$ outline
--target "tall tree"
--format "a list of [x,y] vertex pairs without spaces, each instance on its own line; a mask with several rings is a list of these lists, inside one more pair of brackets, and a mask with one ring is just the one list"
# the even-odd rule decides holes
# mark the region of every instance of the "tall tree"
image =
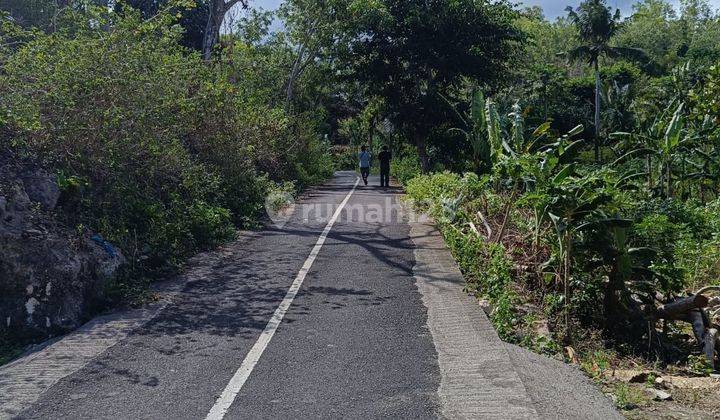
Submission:
[[288,0],[280,8],[279,15],[285,23],[288,37],[292,44],[295,56],[285,84],[285,108],[289,111],[295,93],[294,89],[297,80],[309,65],[315,61],[324,49],[326,50],[339,41],[337,36],[341,33],[338,29],[339,16],[346,12],[345,6],[347,2],[343,0]]
[[[124,4],[128,5],[136,9],[140,10],[145,18],[153,16],[159,11],[160,7],[166,3],[166,0],[125,0]],[[119,8],[118,4],[115,8]]]
[[24,27],[34,27],[45,28],[49,27],[53,18],[59,10],[58,6],[54,0],[0,0],[0,10],[8,12],[18,24]]
[[348,15],[348,27],[353,34],[345,57],[351,76],[367,87],[368,93],[383,98],[392,124],[402,129],[417,149],[424,171],[430,168],[427,146],[427,138],[434,128],[451,116],[441,96],[460,86],[465,77],[477,78],[486,84],[496,80],[503,75],[521,37],[513,22],[518,14],[506,3],[469,0],[383,0],[370,2],[351,2]]
[[613,15],[610,8],[605,5],[605,0],[584,0],[576,10],[569,6],[566,10],[571,21],[578,29],[582,44],[568,52],[568,58],[572,60],[586,60],[593,69],[595,80],[595,96],[594,100],[595,112],[594,116],[595,134],[595,160],[600,161],[600,131],[601,91],[602,87],[600,73],[600,60],[602,56],[613,58],[631,58],[646,61],[646,55],[643,50],[636,48],[623,47],[610,45],[610,41],[620,28],[620,12],[618,8]]

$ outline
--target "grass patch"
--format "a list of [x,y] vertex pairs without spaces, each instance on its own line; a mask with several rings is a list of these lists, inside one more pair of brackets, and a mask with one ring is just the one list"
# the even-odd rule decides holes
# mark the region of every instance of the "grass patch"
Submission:
[[651,400],[644,388],[641,386],[636,386],[632,384],[623,383],[619,383],[614,385],[612,393],[613,394],[615,403],[618,408],[622,410],[630,410],[647,405]]

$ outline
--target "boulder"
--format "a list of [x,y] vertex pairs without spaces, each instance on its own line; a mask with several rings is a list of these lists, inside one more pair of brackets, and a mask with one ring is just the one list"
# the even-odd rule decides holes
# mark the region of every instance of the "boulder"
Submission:
[[55,177],[43,170],[34,170],[26,173],[22,175],[22,181],[24,185],[24,189],[29,199],[33,202],[39,203],[45,210],[53,210],[56,206],[60,197],[60,190],[56,181]]
[[108,284],[113,280],[121,266],[126,262],[121,252],[106,242],[100,243],[93,239],[96,235],[91,232],[78,232],[58,222],[54,210],[58,203],[60,191],[54,178],[45,170],[3,164],[0,158],[0,321],[0,332],[25,337],[45,338],[76,328],[86,321],[94,309],[103,305]]
[[102,303],[108,284],[126,261],[119,251],[111,256],[101,247],[89,238],[88,234],[73,237],[72,233],[54,231],[43,237],[20,235],[4,235],[0,232],[0,309],[0,313],[11,333],[26,336],[48,336],[76,328],[84,322],[92,309]]

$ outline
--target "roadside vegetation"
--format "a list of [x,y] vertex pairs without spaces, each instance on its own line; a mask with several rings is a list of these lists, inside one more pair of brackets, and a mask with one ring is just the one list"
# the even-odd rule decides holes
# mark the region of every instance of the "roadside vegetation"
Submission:
[[456,115],[437,129],[437,136],[451,138],[464,146],[465,158],[453,163],[439,158],[436,171],[409,178],[400,170],[410,200],[434,216],[468,281],[468,291],[477,295],[502,338],[577,364],[604,387],[629,416],[676,415],[717,415],[709,401],[717,398],[718,388],[703,380],[717,368],[717,322],[712,287],[699,297],[692,294],[703,288],[720,284],[720,174],[719,65],[717,41],[712,48],[705,40],[720,40],[720,21],[703,2],[684,2],[679,13],[661,0],[638,3],[632,16],[623,20],[600,1],[588,0],[568,13],[568,18],[549,23],[533,10],[526,10],[515,21],[529,36],[515,84],[491,85],[470,78],[459,94],[445,104]]
[[[96,234],[121,250],[128,262],[108,295],[122,301],[140,296],[150,280],[177,270],[190,255],[232,238],[236,229],[257,224],[269,190],[295,191],[327,178],[334,169],[355,169],[357,149],[366,144],[375,153],[388,144],[394,155],[391,171],[417,206],[433,214],[468,281],[468,291],[477,295],[502,338],[577,364],[611,391],[622,409],[648,405],[671,380],[657,382],[658,377],[705,377],[716,369],[714,300],[691,295],[705,286],[720,285],[720,16],[703,0],[682,0],[677,8],[665,0],[642,0],[624,17],[600,0],[586,0],[552,22],[537,8],[521,8],[510,3],[467,0],[288,0],[275,12],[241,8],[251,2],[226,0],[104,1],[7,1],[0,17],[0,162],[48,169],[62,192],[53,217],[79,234]],[[621,370],[639,370],[645,380],[626,381],[612,375]],[[710,413],[708,407],[681,399],[682,391],[670,390],[682,405]],[[229,11],[223,24],[208,13]]]
[[[72,2],[61,8],[53,1],[9,4],[0,14],[0,166],[16,167],[18,174],[42,168],[61,192],[53,211],[34,210],[34,218],[47,226],[66,226],[79,253],[83,251],[82,238],[91,236],[113,254],[119,250],[125,260],[99,302],[88,303],[88,310],[97,311],[113,303],[132,303],[146,299],[151,280],[176,272],[192,254],[232,239],[237,228],[253,228],[264,216],[264,201],[269,191],[280,188],[295,193],[332,175],[333,167],[328,145],[328,114],[314,65],[305,65],[303,74],[294,75],[294,94],[289,98],[284,88],[294,59],[294,40],[287,34],[268,35],[265,16],[254,16],[255,22],[241,21],[222,35],[222,48],[216,46],[209,60],[187,40],[195,28],[183,16],[196,9],[193,1],[158,2],[152,11],[118,2],[114,7],[84,1]],[[32,290],[45,289],[45,283],[25,286],[22,279],[4,276],[16,268],[0,266],[0,292],[3,309],[23,308]],[[0,331],[1,354],[16,354],[16,342],[47,335],[44,318],[38,327],[9,329],[12,313],[6,313]],[[0,179],[1,216],[9,199],[11,209],[18,179]],[[0,227],[10,252],[20,247],[9,215],[8,228]],[[68,327],[54,327],[54,318],[48,317],[48,332]],[[46,301],[40,295],[33,303]],[[194,38],[202,38],[202,30]]]

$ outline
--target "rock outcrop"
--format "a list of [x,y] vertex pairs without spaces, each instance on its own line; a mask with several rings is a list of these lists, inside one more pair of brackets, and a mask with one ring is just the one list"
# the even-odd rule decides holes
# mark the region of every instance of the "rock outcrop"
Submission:
[[71,229],[58,221],[57,208],[61,193],[54,176],[42,169],[0,158],[0,330],[18,336],[43,338],[75,328],[82,324],[90,313],[102,305],[107,287],[125,261],[121,253],[85,229]]

